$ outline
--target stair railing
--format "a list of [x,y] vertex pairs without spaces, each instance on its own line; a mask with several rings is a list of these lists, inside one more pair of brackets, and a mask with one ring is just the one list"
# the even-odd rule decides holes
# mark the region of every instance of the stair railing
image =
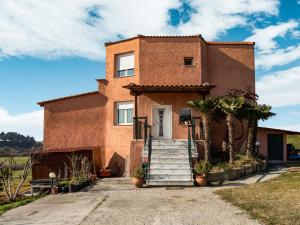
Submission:
[[[148,172],[149,174],[151,161],[152,149],[152,129],[151,125],[149,125],[147,117],[134,117],[133,119],[134,123],[133,136],[134,139],[143,139],[144,143],[144,152],[147,148],[148,152],[148,165],[147,165],[145,173],[146,173],[146,179],[149,179]],[[142,124],[143,126],[144,129],[142,129]]]
[[192,145],[194,149],[196,146],[196,140],[195,125],[195,121],[192,117],[191,122],[188,126],[188,150],[190,166],[192,169]]

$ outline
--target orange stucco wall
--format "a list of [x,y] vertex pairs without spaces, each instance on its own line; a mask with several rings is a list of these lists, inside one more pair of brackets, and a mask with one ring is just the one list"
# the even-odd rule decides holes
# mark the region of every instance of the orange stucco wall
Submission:
[[71,148],[92,147],[103,146],[105,138],[105,126],[103,126],[106,119],[105,106],[108,98],[98,93],[89,95],[66,99],[61,101],[57,101],[46,104],[44,108],[44,149],[62,149]]
[[[130,95],[130,91],[122,87],[130,83],[149,85],[199,85],[205,82],[217,85],[211,91],[211,95],[225,95],[230,88],[245,88],[250,86],[254,89],[255,82],[254,71],[254,49],[252,45],[209,45],[198,37],[188,37],[186,38],[138,38],[106,46],[106,82],[99,84],[101,94],[72,98],[45,104],[45,148],[63,148],[93,146],[101,146],[101,157],[102,165],[117,168],[118,174],[122,175],[126,158],[129,158],[133,129],[132,125],[120,126],[115,124],[115,103],[123,101],[134,101],[134,97]],[[151,125],[152,117],[152,106],[160,104],[172,106],[172,139],[187,139],[187,126],[179,124],[179,112],[181,108],[187,107],[187,101],[203,97],[197,94],[177,93],[161,93],[159,94],[146,94],[138,97],[138,116],[148,116]],[[135,59],[134,77],[116,78],[116,55],[134,51]],[[214,147],[219,149],[225,132],[225,124],[213,124]],[[193,57],[193,66],[184,66],[184,57]],[[193,111],[193,116],[197,116],[197,112]],[[237,127],[237,133],[241,132]]]
[[[140,84],[149,85],[182,85],[201,84],[201,54],[200,39],[195,37],[191,38],[148,38],[140,40],[140,54],[139,58],[140,62]],[[193,57],[193,66],[184,66],[184,57]]]
[[268,157],[268,134],[282,134],[283,136],[283,161],[287,161],[287,134],[283,132],[275,130],[266,129],[260,128],[258,128],[257,137],[257,141],[261,142],[260,143],[259,149],[259,153],[266,157]]

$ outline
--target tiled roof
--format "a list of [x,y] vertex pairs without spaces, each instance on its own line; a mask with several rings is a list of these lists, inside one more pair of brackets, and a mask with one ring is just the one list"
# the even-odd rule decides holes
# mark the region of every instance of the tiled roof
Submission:
[[44,101],[38,102],[37,104],[41,106],[43,106],[48,103],[57,101],[62,100],[63,100],[76,97],[88,95],[99,93],[99,91],[90,91],[92,92],[81,93],[73,95],[63,97],[59,98],[52,99]]
[[41,151],[37,152],[38,153],[50,153],[65,152],[70,152],[85,151],[90,151],[94,149],[95,148],[100,148],[98,147],[80,147],[76,148],[69,148],[55,149],[57,148],[50,149],[52,148],[46,149],[45,148]]
[[203,38],[202,37],[200,34],[196,35],[179,35],[181,36],[177,35],[140,35],[140,34],[134,37],[129,38],[116,41],[110,42],[106,42],[105,45],[106,46],[119,43],[128,41],[133,40],[139,38],[195,38],[199,37]]
[[206,43],[209,45],[253,45],[256,43],[254,42],[221,42],[207,41]]
[[141,34],[137,35],[137,36],[129,38],[116,41],[108,42],[105,43],[105,46],[107,46],[115,44],[132,40],[139,38],[200,38],[206,43],[209,45],[253,45],[256,43],[252,42],[222,42],[210,41],[206,41],[200,34],[192,35],[153,35],[139,35]]
[[155,93],[168,92],[172,93],[179,92],[185,93],[183,92],[191,92],[189,93],[196,92],[206,92],[215,87],[215,85],[212,85],[208,83],[206,83],[199,85],[138,85],[134,83],[131,83],[128,85],[122,87],[128,89],[133,93]]

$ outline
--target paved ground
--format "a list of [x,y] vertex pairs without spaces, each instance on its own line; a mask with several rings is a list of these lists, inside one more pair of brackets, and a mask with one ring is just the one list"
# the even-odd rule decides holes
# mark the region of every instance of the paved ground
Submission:
[[77,224],[88,225],[92,224],[115,225],[139,225],[143,224],[160,225],[194,225],[199,224],[203,225],[208,224],[237,225],[260,224],[251,219],[243,212],[239,209],[221,200],[218,196],[213,193],[215,189],[239,186],[251,183],[260,182],[278,176],[283,170],[279,170],[266,174],[257,175],[253,177],[233,182],[227,183],[220,187],[189,188],[169,190],[165,188],[150,188],[136,189],[125,179],[103,179],[96,185],[87,191],[69,194],[62,194],[54,196],[48,196],[32,203],[9,211],[0,217],[0,224],[6,225],[45,224],[53,224],[57,225],[62,224]]

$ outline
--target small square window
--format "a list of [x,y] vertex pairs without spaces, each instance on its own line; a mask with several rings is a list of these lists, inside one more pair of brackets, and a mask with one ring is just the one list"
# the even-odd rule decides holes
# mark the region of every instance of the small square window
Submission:
[[193,57],[185,57],[184,60],[184,65],[187,66],[192,66],[193,64]]
[[189,108],[182,108],[180,111],[180,119],[179,117],[180,124],[182,124],[189,123],[191,120],[191,109]]

